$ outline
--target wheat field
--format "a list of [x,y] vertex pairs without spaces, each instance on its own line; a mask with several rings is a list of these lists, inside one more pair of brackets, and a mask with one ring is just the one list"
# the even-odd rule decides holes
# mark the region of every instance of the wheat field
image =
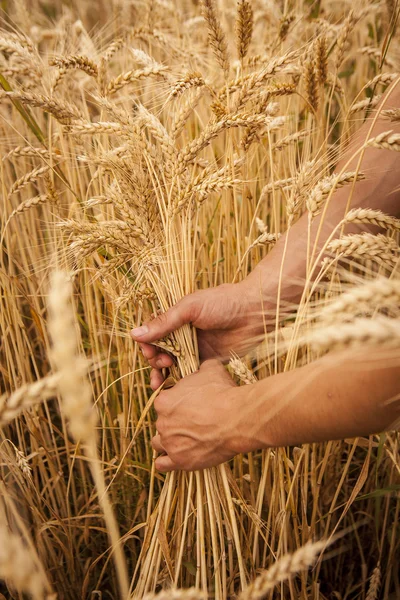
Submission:
[[[276,247],[290,247],[300,216],[307,214],[310,236],[314,226],[323,227],[326,211],[338,188],[349,190],[348,208],[322,250],[309,242],[304,290],[298,303],[284,303],[281,290],[293,283],[281,268],[275,310],[258,309],[264,332],[246,355],[232,357],[227,368],[237,385],[250,385],[278,373],[302,367],[339,348],[380,345],[387,361],[400,361],[399,219],[372,207],[351,208],[354,187],[370,179],[359,152],[354,163],[347,153],[349,140],[361,128],[381,120],[383,128],[363,145],[393,157],[400,149],[399,107],[382,100],[400,87],[399,0],[108,0],[2,0],[0,43],[1,186],[0,317],[0,598],[47,600],[158,598],[167,599],[395,600],[400,597],[400,437],[396,430],[372,436],[256,451],[203,471],[157,472],[151,440],[157,429],[149,366],[128,331],[197,290],[223,285],[227,295]],[[174,358],[167,384],[198,370],[200,357],[195,328],[187,324],[158,343]]]

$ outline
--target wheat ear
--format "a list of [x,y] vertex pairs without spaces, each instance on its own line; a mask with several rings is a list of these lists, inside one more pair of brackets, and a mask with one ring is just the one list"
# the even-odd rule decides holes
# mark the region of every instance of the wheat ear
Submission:
[[23,410],[27,410],[34,405],[55,396],[58,390],[59,374],[54,374],[43,378],[33,383],[23,385],[15,391],[9,396],[3,394],[0,398],[0,425],[6,425],[19,416]]
[[378,261],[394,264],[397,262],[400,249],[395,240],[381,234],[375,235],[368,233],[363,233],[344,236],[342,238],[331,241],[327,246],[328,251],[337,253],[341,256],[350,256],[374,259]]
[[239,600],[263,600],[272,589],[278,584],[289,579],[295,574],[312,566],[316,560],[317,556],[325,549],[327,542],[323,541],[319,541],[314,543],[310,543],[300,548],[292,554],[287,554],[282,557],[266,571],[262,574],[240,594]]
[[240,60],[244,59],[248,52],[252,37],[253,31],[253,10],[251,4],[248,0],[239,0],[237,7],[237,14],[235,26],[236,34],[236,40],[237,52]]
[[328,324],[333,324],[339,320],[343,321],[353,317],[362,312],[372,312],[377,307],[391,307],[395,309],[400,305],[400,281],[395,279],[389,279],[382,276],[377,279],[358,286],[354,287],[342,294],[323,309],[320,316],[321,321]]
[[395,231],[400,231],[400,219],[384,213],[377,209],[372,209],[356,208],[349,211],[341,223],[343,225],[351,223],[364,223],[378,226],[385,229]]
[[375,137],[367,141],[366,146],[386,149],[398,152],[400,151],[400,134],[396,133],[390,129],[389,131],[383,132],[379,134]]
[[223,70],[226,76],[228,74],[230,66],[229,61],[228,48],[224,32],[223,32],[215,4],[215,0],[203,0],[203,16],[207,23],[209,42],[214,52],[217,62]]

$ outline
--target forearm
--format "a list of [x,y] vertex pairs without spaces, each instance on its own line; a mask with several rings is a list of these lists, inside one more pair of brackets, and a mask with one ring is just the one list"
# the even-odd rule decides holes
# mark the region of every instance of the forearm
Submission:
[[366,435],[389,429],[400,417],[400,357],[383,350],[369,351],[348,351],[326,356],[311,364],[294,371],[278,374],[250,386],[241,387],[232,392],[240,411],[237,426],[232,428],[235,433],[235,451],[244,452],[262,448],[296,445]]
[[[304,214],[281,238],[269,255],[261,261],[245,281],[245,285],[257,290],[257,295],[260,299],[260,289],[267,305],[273,305],[276,300],[277,292],[280,284],[281,299],[285,302],[297,302],[301,295],[307,267],[307,249],[312,252],[315,245],[314,259],[345,214],[347,208],[365,208],[378,209],[393,216],[400,216],[400,153],[376,148],[367,148],[364,152],[360,170],[365,174],[365,180],[357,182],[354,187],[350,184],[333,193],[325,213],[319,215],[313,220],[309,230],[308,214]],[[334,170],[338,173],[344,168],[348,171],[356,170],[360,154],[357,152],[368,138],[388,130],[400,131],[400,125],[379,117],[369,136],[372,117],[358,131],[343,158]],[[400,83],[384,101],[384,108],[400,107]],[[364,225],[356,226],[346,227],[346,233],[367,229]],[[289,237],[285,251],[286,237]],[[281,265],[284,257],[281,277]]]

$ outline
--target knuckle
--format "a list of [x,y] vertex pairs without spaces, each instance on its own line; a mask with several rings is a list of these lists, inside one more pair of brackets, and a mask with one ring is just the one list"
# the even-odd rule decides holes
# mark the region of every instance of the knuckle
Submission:
[[154,403],[154,407],[158,414],[162,413],[165,406],[165,397],[164,392],[162,392],[155,398]]
[[164,419],[162,419],[158,418],[156,421],[156,427],[157,431],[160,436],[161,441],[163,444],[163,433],[165,430],[165,423]]

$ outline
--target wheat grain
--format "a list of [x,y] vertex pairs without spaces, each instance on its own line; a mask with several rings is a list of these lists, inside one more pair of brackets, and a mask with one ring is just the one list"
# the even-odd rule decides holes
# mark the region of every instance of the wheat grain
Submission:
[[46,203],[54,199],[48,194],[43,194],[28,199],[20,203],[17,208],[13,210],[13,211],[10,215],[9,219],[14,218],[16,215],[26,211],[35,206]]
[[47,173],[51,170],[51,166],[46,165],[45,166],[36,168],[26,174],[15,181],[10,189],[9,194],[10,196],[18,192],[19,192],[29,184],[34,183],[43,175]]
[[327,542],[319,541],[320,542],[310,543],[300,548],[292,554],[286,554],[275,562],[268,570],[263,573],[240,594],[239,600],[263,600],[267,595],[277,584],[289,579],[293,575],[303,570],[307,569],[314,564],[317,556],[325,549]]
[[384,117],[388,118],[392,121],[395,122],[400,121],[400,108],[396,108],[398,109],[389,109],[381,111],[381,113]]
[[49,331],[52,341],[52,348],[51,355],[59,374],[58,385],[62,399],[62,408],[69,422],[70,431],[75,440],[90,441],[94,439],[97,416],[91,401],[92,394],[90,386],[85,376],[87,368],[86,361],[78,354],[78,340],[74,315],[71,302],[72,286],[65,273],[59,271],[52,274],[51,285],[48,302],[49,316]]
[[43,600],[46,596],[48,589],[47,583],[43,579],[42,571],[38,570],[36,562],[32,558],[31,550],[23,543],[20,537],[15,534],[11,533],[5,525],[0,524],[0,578],[9,582],[11,587],[21,593],[27,593],[35,600]]
[[[394,81],[399,77],[399,73],[380,73],[367,83],[365,87],[373,87],[378,84],[383,85],[388,85]],[[384,112],[386,111],[382,111],[382,115]]]
[[202,0],[203,15],[208,27],[208,35],[209,43],[214,52],[217,62],[227,76],[230,67],[229,60],[228,49],[225,35],[220,24],[220,22],[214,0]]
[[246,0],[239,0],[237,4],[237,13],[235,26],[236,36],[236,44],[238,56],[240,60],[243,60],[247,55],[251,41],[253,32],[253,10],[251,4]]
[[366,146],[386,149],[399,152],[400,150],[400,134],[396,133],[391,130],[380,133],[375,137],[370,139],[366,142]]
[[61,121],[68,121],[72,119],[82,119],[82,114],[75,105],[61,100],[48,97],[42,94],[36,94],[24,92],[2,92],[0,98],[4,98],[6,97],[19,100],[23,103],[35,107],[39,107],[44,111],[49,113],[57,119]]
[[341,224],[358,223],[365,223],[375,225],[389,230],[400,231],[400,219],[388,215],[379,210],[369,209],[357,208],[349,211],[346,216],[342,221]]
[[315,68],[317,79],[319,84],[323,86],[327,82],[328,76],[328,51],[327,40],[326,35],[320,35],[316,41],[314,46],[315,50]]
[[105,50],[102,55],[102,57],[106,63],[110,61],[113,56],[120,50],[124,47],[126,42],[124,38],[118,38],[109,44],[109,45]]
[[50,61],[50,65],[55,66],[61,69],[78,69],[84,71],[88,75],[96,78],[98,75],[98,67],[91,59],[86,56],[80,55],[72,55],[65,57],[55,57]]
[[170,133],[172,139],[176,139],[184,128],[188,120],[203,94],[203,88],[197,89],[194,94],[185,101],[179,111],[176,112],[174,116],[173,122],[171,126]]
[[393,264],[397,262],[400,249],[395,240],[381,234],[375,235],[368,233],[354,234],[348,235],[336,240],[331,241],[327,246],[328,251],[337,253],[341,257],[345,257],[350,256],[376,260],[384,263]]
[[112,122],[90,122],[82,120],[79,122],[75,122],[72,126],[66,127],[66,131],[74,135],[88,135],[104,133],[116,133],[121,132],[123,128],[120,123]]
[[374,96],[360,101],[352,105],[349,111],[349,114],[353,114],[357,112],[374,108],[377,106],[381,98],[381,95],[376,95]]
[[344,320],[353,319],[355,315],[363,313],[372,312],[378,307],[395,309],[399,306],[400,294],[400,281],[395,279],[388,279],[380,276],[378,279],[353,287],[339,296],[328,305],[322,309],[320,317],[321,321],[332,325],[340,320]]
[[176,81],[170,93],[170,97],[174,98],[181,95],[187,90],[191,88],[200,87],[204,86],[205,82],[201,72],[193,71],[188,73],[182,78]]
[[238,378],[242,382],[247,385],[252,384],[257,382],[257,378],[254,375],[241,359],[236,355],[232,353],[232,356],[229,362],[229,366],[230,366],[233,372]]
[[123,73],[119,75],[108,84],[107,91],[108,94],[111,95],[115,93],[127,85],[154,75],[154,76],[158,76],[163,77],[166,70],[168,72],[168,67],[161,65],[153,65],[143,69],[133,70]]
[[310,131],[306,130],[302,131],[299,131],[284,137],[280,139],[272,145],[272,150],[281,150],[293,143],[296,143],[304,139],[310,135]]
[[351,9],[342,27],[338,37],[337,42],[335,61],[335,66],[337,70],[339,68],[343,61],[345,50],[346,43],[350,34],[352,28],[355,21],[354,13]]
[[400,324],[399,320],[386,317],[377,314],[374,319],[362,318],[356,318],[350,323],[335,324],[321,328],[310,333],[307,339],[313,349],[318,351],[337,350],[343,349],[347,347],[353,347],[369,345],[375,345],[391,347],[400,347]]
[[[40,148],[31,146],[17,146],[2,157],[3,161],[20,157],[42,157],[46,159],[46,160],[50,160],[50,154],[48,150],[44,148]],[[59,150],[58,152],[56,148],[51,151],[57,156],[60,156]]]
[[308,101],[313,110],[317,112],[319,101],[318,84],[317,75],[315,67],[314,62],[310,57],[306,62],[304,70],[305,83],[306,95]]
[[307,197],[306,204],[307,209],[312,217],[318,215],[321,210],[322,205],[324,201],[328,196],[332,190],[337,189],[355,181],[359,181],[365,179],[365,175],[360,172],[345,172],[341,174],[333,174],[322,179],[318,183],[311,191]]
[[366,600],[377,600],[380,586],[381,584],[381,569],[379,563],[374,569],[370,579],[369,587],[366,596]]

